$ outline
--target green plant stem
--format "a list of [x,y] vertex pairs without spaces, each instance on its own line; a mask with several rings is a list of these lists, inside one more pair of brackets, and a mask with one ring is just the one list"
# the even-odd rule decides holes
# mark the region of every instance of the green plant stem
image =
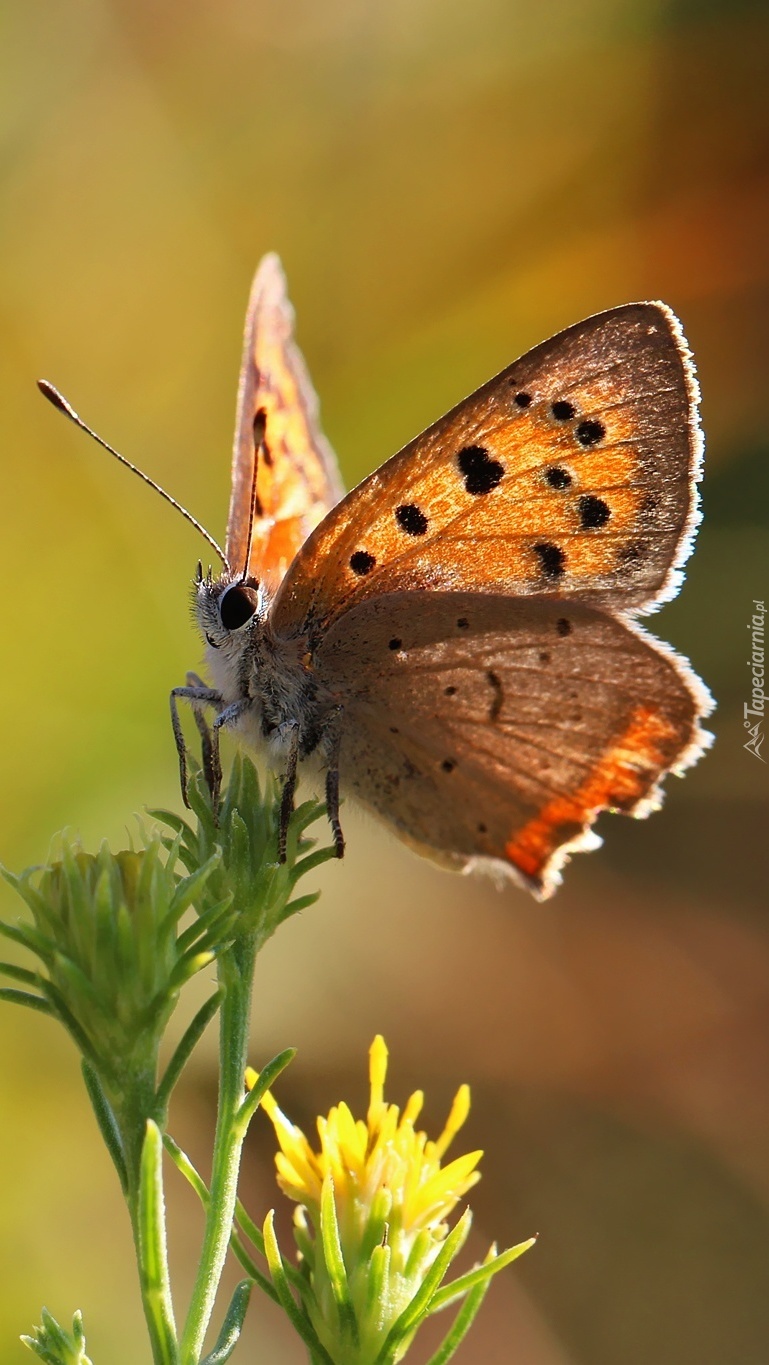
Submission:
[[219,1102],[213,1152],[211,1185],[201,1257],[179,1351],[180,1365],[198,1365],[211,1316],[230,1240],[235,1212],[241,1154],[246,1129],[236,1121],[243,1097],[249,1038],[250,1007],[254,965],[258,945],[255,934],[239,941],[219,959],[220,984],[225,988],[220,1014],[220,1073]]

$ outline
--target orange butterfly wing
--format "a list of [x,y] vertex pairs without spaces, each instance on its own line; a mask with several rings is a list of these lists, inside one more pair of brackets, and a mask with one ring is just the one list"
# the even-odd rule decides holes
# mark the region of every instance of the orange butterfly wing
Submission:
[[697,723],[709,699],[687,666],[646,634],[607,613],[576,602],[480,593],[398,593],[363,601],[335,622],[316,648],[315,667],[324,684],[345,701],[340,760],[345,786],[422,853],[457,869],[490,859],[513,871],[539,897],[548,896],[560,880],[559,870],[569,852],[596,845],[589,827],[605,807],[642,816],[659,804],[658,783],[670,768],[682,769],[698,757],[705,738]]
[[[320,427],[318,401],[303,358],[293,338],[294,312],[287,295],[285,276],[276,254],[264,256],[253,281],[246,317],[243,358],[239,386],[226,552],[233,573],[239,575],[248,560],[248,573],[275,589],[307,537],[344,493],[335,456]],[[259,436],[263,419],[264,438],[260,446],[254,522],[250,546],[248,540],[255,448],[255,421]]]
[[550,894],[568,851],[590,846],[590,827],[602,808],[644,815],[658,803],[660,779],[696,760],[708,738],[698,727],[710,698],[684,663],[620,616],[647,608],[675,590],[697,518],[695,483],[701,470],[696,381],[678,321],[663,304],[643,303],[620,307],[577,324],[525,355],[413,441],[335,506],[301,549],[272,604],[271,623],[278,636],[307,635],[313,669],[344,708],[339,767],[345,784],[408,842],[457,867],[488,858],[513,870],[539,895]]
[[572,596],[623,610],[647,607],[676,589],[678,566],[685,560],[696,519],[694,480],[699,475],[700,441],[696,407],[698,393],[687,347],[674,314],[663,304],[639,302],[588,318],[532,350],[452,410],[348,494],[314,532],[287,574],[275,604],[273,622],[278,633],[317,633],[351,606],[374,594],[421,589]]

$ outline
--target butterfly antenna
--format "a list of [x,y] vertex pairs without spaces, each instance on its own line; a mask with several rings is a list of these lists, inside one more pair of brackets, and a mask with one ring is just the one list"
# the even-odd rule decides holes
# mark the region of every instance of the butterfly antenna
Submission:
[[250,502],[248,532],[246,542],[246,555],[239,581],[244,582],[248,575],[254,522],[256,515],[262,517],[263,511],[257,490],[259,459],[259,452],[266,433],[266,411],[261,407],[254,416],[253,427],[254,458]]
[[38,387],[45,398],[56,408],[125,466],[139,477],[177,510],[204,538],[222,562],[225,569],[231,573],[230,565],[224,552],[211,535],[194,516],[147,474],[121,454],[89,427],[56,388],[46,380],[37,380]]

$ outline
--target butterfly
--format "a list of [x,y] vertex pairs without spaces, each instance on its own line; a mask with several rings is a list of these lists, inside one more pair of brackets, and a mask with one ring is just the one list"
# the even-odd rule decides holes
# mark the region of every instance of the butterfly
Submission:
[[[193,608],[206,645],[207,683],[195,673],[172,692],[172,715],[185,789],[185,747],[177,702],[214,708],[213,737],[226,726],[284,773],[278,853],[282,860],[300,763],[312,762],[324,772],[327,811],[338,856],[345,851],[339,812],[341,786],[417,851],[453,869],[503,871],[542,899],[554,891],[569,853],[598,846],[591,826],[604,808],[643,817],[660,805],[662,779],[693,764],[711,739],[699,726],[712,701],[687,662],[643,630],[636,618],[676,594],[699,518],[696,489],[701,469],[698,388],[689,349],[675,314],[661,302],[632,303],[589,317],[536,347],[465,399],[344,496],[334,453],[320,430],[318,401],[293,336],[293,316],[279,259],[270,253],[257,269],[247,310],[225,550],[203,531],[224,563],[217,577],[197,566]],[[61,397],[42,382],[45,394],[81,423]]]

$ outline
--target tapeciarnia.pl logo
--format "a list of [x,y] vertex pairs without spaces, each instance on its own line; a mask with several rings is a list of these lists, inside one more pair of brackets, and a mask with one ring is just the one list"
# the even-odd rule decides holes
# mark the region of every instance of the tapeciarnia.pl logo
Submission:
[[751,658],[747,661],[751,672],[751,701],[743,704],[744,727],[748,732],[748,738],[743,747],[761,761],[766,762],[760,752],[764,737],[763,728],[766,698],[764,690],[765,674],[765,633],[764,629],[765,611],[765,602],[753,599],[753,614],[747,628],[751,633]]

